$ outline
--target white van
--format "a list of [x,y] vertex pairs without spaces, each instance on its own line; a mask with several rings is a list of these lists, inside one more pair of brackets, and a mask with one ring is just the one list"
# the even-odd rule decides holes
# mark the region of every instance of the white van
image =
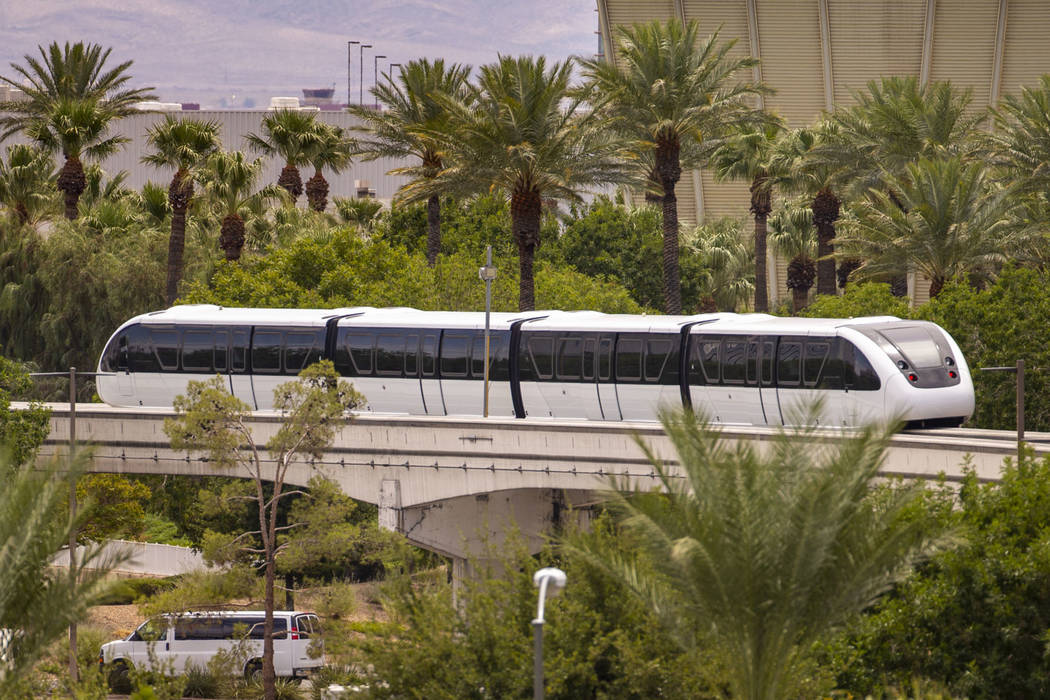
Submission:
[[[264,638],[264,611],[223,611],[171,614],[149,619],[124,640],[110,642],[101,646],[99,665],[117,675],[125,674],[128,668],[147,669],[151,668],[150,645],[156,663],[161,669],[179,674],[191,667],[204,669],[219,650],[232,650],[237,644],[246,642],[248,653],[242,671],[248,678],[261,672]],[[273,611],[274,666],[277,677],[302,676],[323,665],[319,620],[313,613],[293,611]]]

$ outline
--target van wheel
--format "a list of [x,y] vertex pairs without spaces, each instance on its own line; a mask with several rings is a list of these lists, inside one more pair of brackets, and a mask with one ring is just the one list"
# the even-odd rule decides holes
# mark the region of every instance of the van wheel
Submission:
[[244,674],[246,680],[253,683],[258,683],[262,681],[262,664],[261,660],[254,660],[246,664]]
[[127,663],[122,660],[117,660],[111,664],[108,675],[108,684],[111,690],[118,693],[131,693],[131,686],[129,670]]

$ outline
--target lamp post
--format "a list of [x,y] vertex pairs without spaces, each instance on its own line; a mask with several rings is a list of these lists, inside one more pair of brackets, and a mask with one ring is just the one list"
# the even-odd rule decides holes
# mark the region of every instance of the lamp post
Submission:
[[399,76],[401,71],[400,71],[402,64],[400,63],[391,63],[389,67],[389,69],[392,75],[394,67],[397,67],[399,70]]
[[533,577],[534,584],[539,588],[537,616],[532,622],[534,633],[534,700],[543,700],[545,693],[543,671],[543,640],[544,606],[549,586],[551,598],[566,586],[567,578],[565,572],[557,568],[547,567],[536,571]]
[[374,71],[373,92],[378,84],[378,60],[382,58],[387,58],[383,55],[375,55],[374,58]]
[[362,44],[360,46],[360,67],[359,76],[360,80],[359,93],[359,104],[363,106],[363,52],[365,48],[372,48],[372,45]]
[[347,107],[351,104],[352,100],[351,93],[351,59],[352,45],[360,44],[360,41],[348,41],[347,44],[348,51],[347,60],[347,89],[348,93],[347,100]]
[[498,272],[497,268],[492,265],[492,255],[491,244],[486,249],[486,261],[485,266],[479,268],[479,276],[485,283],[485,312],[484,351],[485,360],[483,378],[484,376],[483,390],[484,394],[483,401],[483,417],[488,417],[489,401],[490,355],[490,328],[491,290],[492,282],[496,279]]

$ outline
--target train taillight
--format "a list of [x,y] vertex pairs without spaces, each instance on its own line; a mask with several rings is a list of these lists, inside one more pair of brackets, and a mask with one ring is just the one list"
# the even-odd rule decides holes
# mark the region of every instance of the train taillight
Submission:
[[918,378],[917,374],[913,372],[907,375],[909,381],[914,382],[912,383],[917,382]]

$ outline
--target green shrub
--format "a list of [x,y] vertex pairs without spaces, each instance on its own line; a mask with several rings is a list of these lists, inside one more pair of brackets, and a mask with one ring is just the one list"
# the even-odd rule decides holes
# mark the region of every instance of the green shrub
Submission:
[[185,697],[212,698],[220,697],[222,686],[222,681],[214,675],[210,669],[190,664],[185,673],[185,682],[183,693]]

